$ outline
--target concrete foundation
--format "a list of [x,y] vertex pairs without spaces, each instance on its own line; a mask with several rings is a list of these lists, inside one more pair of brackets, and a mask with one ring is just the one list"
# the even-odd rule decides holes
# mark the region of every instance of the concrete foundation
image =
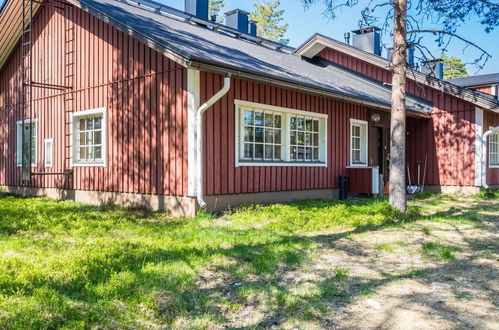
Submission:
[[289,191],[273,192],[251,193],[240,194],[220,195],[205,196],[205,200],[208,206],[208,210],[211,212],[217,212],[240,205],[247,204],[268,204],[282,202],[289,202],[298,200],[317,199],[331,200],[339,198],[339,189],[316,189],[314,190],[307,190]]
[[182,196],[137,194],[93,191],[73,190],[50,188],[38,188],[11,186],[1,186],[7,191],[14,194],[25,196],[43,196],[58,199],[69,200],[96,205],[100,205],[113,204],[128,207],[143,207],[155,211],[169,211],[173,216],[180,217],[191,217],[195,215],[196,211],[196,203],[195,198]]
[[480,187],[472,186],[441,186],[427,185],[429,186],[425,186],[425,192],[437,193],[455,195],[475,195],[479,193],[480,191]]

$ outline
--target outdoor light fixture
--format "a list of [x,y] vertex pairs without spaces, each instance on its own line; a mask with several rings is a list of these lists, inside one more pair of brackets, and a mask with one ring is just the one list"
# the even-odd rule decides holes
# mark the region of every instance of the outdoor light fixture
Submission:
[[375,123],[379,122],[381,118],[380,115],[380,114],[375,113],[371,115],[371,121]]

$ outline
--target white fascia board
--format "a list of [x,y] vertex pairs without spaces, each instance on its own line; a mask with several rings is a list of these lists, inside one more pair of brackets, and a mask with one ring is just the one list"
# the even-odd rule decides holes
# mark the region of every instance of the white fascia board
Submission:
[[196,131],[197,121],[197,112],[200,106],[200,70],[189,68],[187,76],[188,79],[187,84],[188,89],[187,94],[187,101],[188,137],[188,196],[196,196],[197,168],[197,152],[196,141],[198,132]]
[[483,109],[476,107],[475,110],[475,156],[475,186],[482,186],[482,172],[484,168],[484,160],[482,147],[483,129]]

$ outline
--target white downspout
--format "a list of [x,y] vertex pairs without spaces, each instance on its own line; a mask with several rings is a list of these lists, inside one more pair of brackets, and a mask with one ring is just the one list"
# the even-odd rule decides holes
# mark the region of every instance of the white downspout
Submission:
[[481,186],[486,189],[490,188],[489,187],[486,182],[487,180],[487,165],[486,167],[487,159],[487,144],[486,142],[489,135],[497,131],[499,131],[499,126],[498,126],[489,130],[483,134],[482,141],[482,154],[481,171],[482,175]]
[[196,187],[196,191],[197,201],[200,207],[203,208],[206,206],[206,202],[204,201],[203,186],[203,152],[202,148],[203,144],[203,115],[205,111],[226,94],[229,90],[231,86],[231,80],[230,75],[224,78],[224,84],[221,90],[218,92],[206,102],[200,106],[196,113],[197,133],[196,141],[197,147],[197,160],[196,181],[197,179]]

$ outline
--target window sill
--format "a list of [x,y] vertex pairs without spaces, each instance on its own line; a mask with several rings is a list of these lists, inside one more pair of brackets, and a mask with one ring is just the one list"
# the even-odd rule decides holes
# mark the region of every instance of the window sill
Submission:
[[499,169],[499,165],[489,165],[489,168],[492,169]]
[[106,167],[106,164],[104,163],[73,163],[72,162],[71,167]]
[[236,162],[236,167],[243,167],[247,166],[260,167],[327,167],[327,163],[321,162],[282,162],[284,161],[278,162],[267,162],[243,161],[240,161]]

